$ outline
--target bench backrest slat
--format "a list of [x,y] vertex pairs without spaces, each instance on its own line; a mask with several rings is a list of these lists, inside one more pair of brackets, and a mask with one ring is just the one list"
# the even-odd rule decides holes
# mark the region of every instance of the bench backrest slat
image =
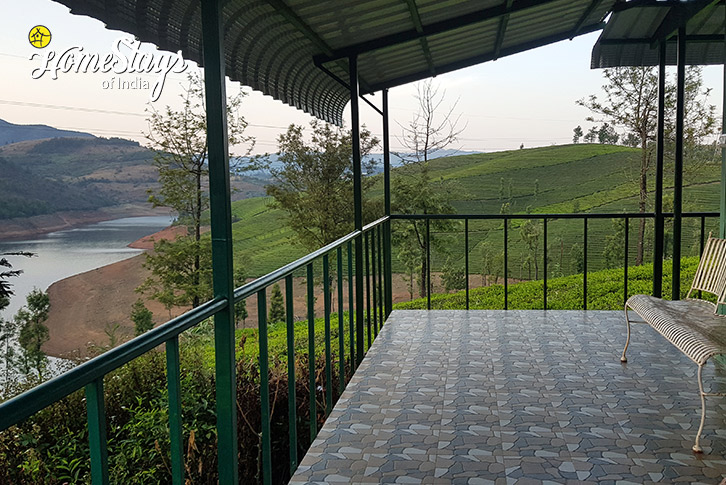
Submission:
[[693,291],[702,291],[710,293],[717,297],[719,303],[724,303],[726,288],[726,239],[715,238],[710,236],[706,244],[690,290],[687,297],[690,297]]

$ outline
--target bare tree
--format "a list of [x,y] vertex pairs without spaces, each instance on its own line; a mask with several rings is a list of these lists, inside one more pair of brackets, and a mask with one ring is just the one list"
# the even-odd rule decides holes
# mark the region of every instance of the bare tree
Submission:
[[[450,202],[454,190],[442,181],[432,182],[429,172],[429,162],[432,156],[454,144],[465,127],[459,127],[461,117],[454,115],[456,102],[447,110],[443,110],[442,106],[445,96],[429,79],[417,84],[418,111],[407,125],[402,127],[401,142],[410,152],[398,155],[404,163],[404,170],[399,170],[392,182],[393,208],[397,212],[407,214],[430,214],[455,212]],[[394,236],[394,240],[402,250],[401,254],[418,254],[417,258],[407,257],[404,262],[410,274],[418,268],[420,277],[419,292],[421,297],[426,294],[425,282],[428,270],[426,256],[430,244],[438,248],[443,248],[434,241],[428,241],[425,236],[426,220],[410,220]],[[455,224],[451,221],[433,220],[430,227],[437,232],[451,230]]]

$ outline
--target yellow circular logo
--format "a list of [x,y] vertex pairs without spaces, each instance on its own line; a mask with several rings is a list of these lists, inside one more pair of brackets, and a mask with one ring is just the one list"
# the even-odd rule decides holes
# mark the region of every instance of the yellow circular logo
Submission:
[[37,25],[32,28],[29,33],[28,37],[30,44],[39,49],[46,47],[50,42],[52,37],[51,33],[48,28],[42,25]]

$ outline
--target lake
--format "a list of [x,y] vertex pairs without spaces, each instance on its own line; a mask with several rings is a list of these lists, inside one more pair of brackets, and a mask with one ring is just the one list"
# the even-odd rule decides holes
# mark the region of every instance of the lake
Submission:
[[142,250],[129,248],[127,245],[143,237],[154,233],[170,225],[172,221],[171,216],[148,216],[117,219],[50,233],[31,239],[19,241],[0,242],[0,253],[19,251],[27,251],[37,254],[31,258],[19,256],[6,256],[15,269],[23,270],[22,275],[10,279],[15,294],[11,299],[9,307],[0,313],[0,317],[11,318],[24,303],[26,295],[36,287],[45,291],[53,283],[62,279],[129,258],[139,254]]

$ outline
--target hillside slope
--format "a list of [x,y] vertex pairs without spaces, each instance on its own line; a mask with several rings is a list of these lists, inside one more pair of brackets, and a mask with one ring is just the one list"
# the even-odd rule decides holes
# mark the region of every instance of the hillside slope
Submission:
[[28,125],[14,124],[0,119],[0,145],[10,144],[27,140],[34,140],[52,138],[68,137],[85,138],[95,138],[92,134],[83,132],[59,129],[46,125],[37,124],[35,125]]

